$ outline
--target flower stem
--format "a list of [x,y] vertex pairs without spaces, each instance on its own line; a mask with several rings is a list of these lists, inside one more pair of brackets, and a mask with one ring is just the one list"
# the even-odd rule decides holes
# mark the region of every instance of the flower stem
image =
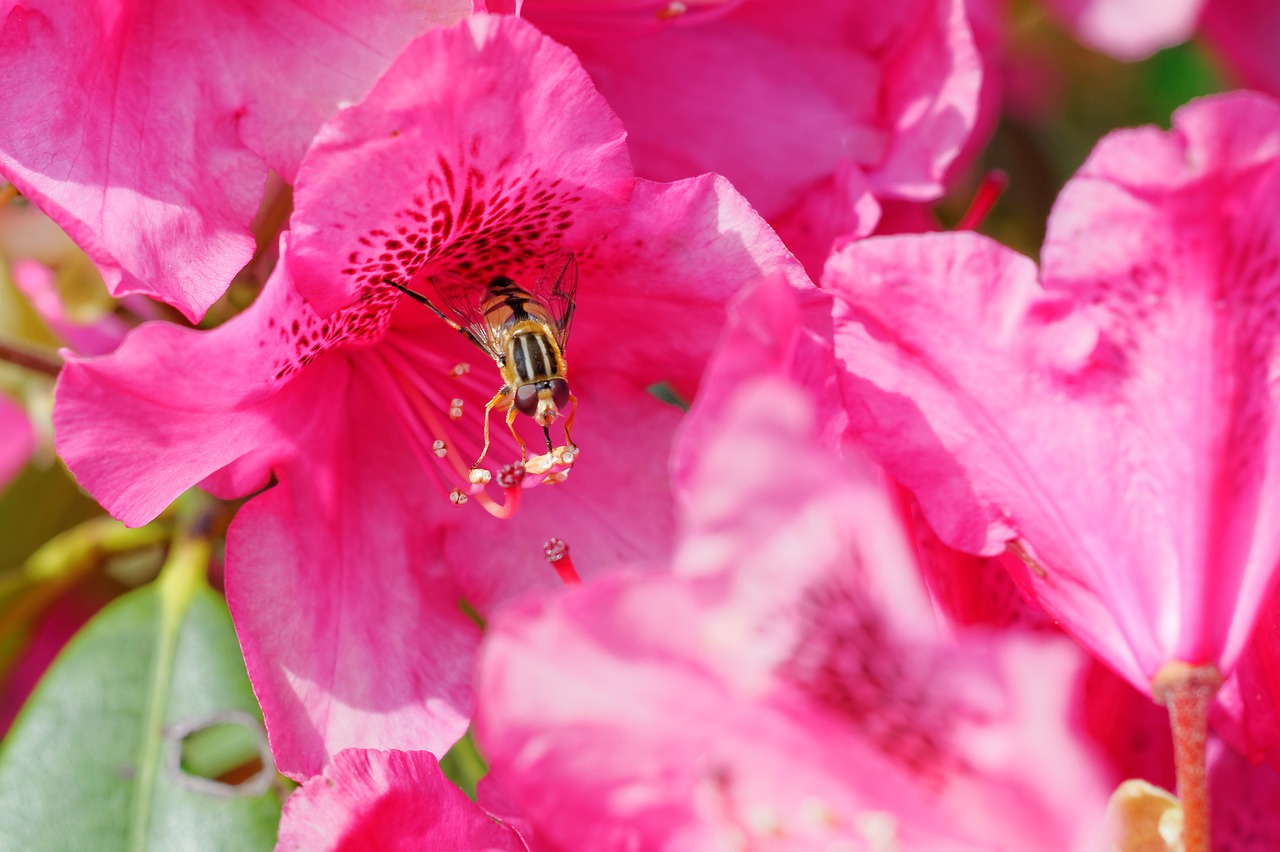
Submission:
[[0,360],[6,361],[21,367],[56,378],[59,374],[62,364],[59,359],[24,348],[20,348],[0,341]]
[[999,169],[989,171],[983,178],[969,207],[956,225],[955,230],[975,230],[981,225],[1009,184],[1008,174]]
[[1170,662],[1163,665],[1153,680],[1153,697],[1169,709],[1174,743],[1177,789],[1183,810],[1183,839],[1185,852],[1210,852],[1210,809],[1206,755],[1208,708],[1222,682],[1222,676],[1214,666]]

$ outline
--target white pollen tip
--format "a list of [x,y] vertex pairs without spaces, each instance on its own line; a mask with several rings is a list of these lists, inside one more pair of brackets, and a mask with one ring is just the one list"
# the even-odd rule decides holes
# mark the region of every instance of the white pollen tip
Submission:
[[491,481],[492,475],[490,471],[484,468],[476,468],[469,471],[468,478],[469,482],[474,485],[486,485]]
[[469,500],[468,495],[460,489],[454,489],[450,494],[450,501],[456,505],[463,505]]
[[442,440],[437,439],[433,444],[433,451],[436,456],[443,459],[447,454],[447,444]]

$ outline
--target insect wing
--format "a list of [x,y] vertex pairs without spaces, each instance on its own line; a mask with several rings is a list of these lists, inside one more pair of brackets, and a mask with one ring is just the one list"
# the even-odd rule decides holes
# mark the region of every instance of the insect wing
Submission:
[[571,252],[555,257],[547,264],[534,287],[532,295],[546,307],[550,321],[554,329],[556,341],[563,352],[565,349],[570,325],[575,309],[575,300],[578,281],[578,271],[575,257]]
[[503,356],[500,343],[486,319],[482,306],[487,291],[455,273],[441,272],[430,276],[429,281],[434,296],[446,315],[452,315],[462,330],[495,360],[500,360]]

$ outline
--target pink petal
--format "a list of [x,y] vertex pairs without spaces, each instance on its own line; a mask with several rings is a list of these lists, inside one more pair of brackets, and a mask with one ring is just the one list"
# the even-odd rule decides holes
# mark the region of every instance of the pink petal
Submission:
[[705,374],[696,401],[684,422],[671,464],[681,495],[688,491],[691,473],[700,464],[701,448],[720,432],[727,408],[743,385],[766,375],[789,380],[807,389],[810,402],[819,405],[818,420],[823,426],[822,446],[837,448],[845,429],[843,409],[839,407],[831,339],[830,294],[808,287],[797,287],[778,274],[747,286],[730,304],[728,323]]
[[665,381],[683,398],[692,398],[725,317],[724,306],[746,283],[775,274],[802,288],[813,286],[781,240],[724,177],[708,175],[667,184],[638,180],[623,222],[595,246],[587,249],[581,262],[582,278],[570,349],[575,369],[608,363],[642,385]]
[[710,171],[726,175],[768,219],[801,202],[808,188],[831,175],[843,161],[866,172],[878,195],[934,198],[941,192],[941,177],[970,132],[981,73],[960,0],[926,0],[893,6],[844,3],[839,0],[808,4],[803,15],[783,0],[742,4],[724,15],[706,15],[694,25],[674,27],[661,33],[632,38],[583,33],[563,11],[577,6],[563,2],[529,2],[523,14],[572,47],[627,126],[639,173],[653,179],[670,180]]
[[875,231],[881,220],[884,207],[874,194],[861,170],[850,166],[840,166],[834,175],[810,188],[795,205],[773,218],[772,222],[779,234],[813,278],[819,277],[824,263],[833,250],[847,241],[863,237]]
[[527,850],[515,832],[493,819],[443,776],[433,754],[421,751],[370,751],[350,749],[337,754],[322,774],[308,780],[286,800],[276,850],[362,849],[395,850]]
[[184,3],[172,8],[146,2],[93,4],[46,0],[9,6],[0,34],[0,75],[14,82],[0,114],[0,171],[52,217],[92,256],[113,294],[143,292],[173,304],[193,319],[203,314],[254,252],[249,228],[270,166],[288,178],[314,132],[341,100],[359,96],[402,45],[423,28],[455,21],[470,10],[466,0],[435,0],[425,13],[420,3],[403,0],[371,10],[337,2],[303,8],[288,2],[257,4],[229,12],[220,4]]
[[323,441],[311,442],[305,469],[290,472],[277,486],[250,501],[238,514],[228,535],[227,597],[280,771],[298,780],[317,773],[342,749],[403,746],[442,754],[465,732],[472,707],[471,664],[480,631],[457,606],[462,592],[438,555],[438,497],[421,470],[405,462],[403,446],[384,431],[391,416],[365,384],[354,380],[347,387],[348,417]]
[[425,264],[483,278],[498,271],[518,281],[537,275],[547,255],[594,244],[620,222],[634,182],[622,127],[571,54],[519,18],[476,16],[455,30],[430,32],[409,46],[363,102],[343,111],[323,129],[299,172],[295,202],[295,253],[305,294],[325,315],[351,302],[358,293],[387,278],[417,286]]
[[1124,779],[1139,778],[1167,790],[1175,789],[1175,774],[1173,740],[1167,708],[1157,704],[1095,658],[1090,663],[1080,688],[1082,723],[1092,742],[1098,746],[1110,764],[1113,783],[1118,784]]
[[1137,61],[1161,49],[1188,40],[1192,35],[1205,0],[1047,0],[1046,4],[1053,14],[1065,23],[1084,45],[1123,61]]
[[854,428],[894,476],[914,491],[944,542],[973,553],[994,554],[1014,536],[1024,542],[1038,566],[1029,579],[1041,601],[1077,635],[1141,689],[1166,660],[1211,663],[1229,671],[1243,645],[1280,552],[1280,528],[1255,522],[1273,515],[1278,494],[1261,461],[1277,450],[1266,364],[1274,357],[1276,329],[1264,295],[1278,285],[1269,213],[1280,200],[1280,107],[1256,95],[1234,95],[1196,102],[1175,114],[1173,132],[1121,131],[1104,140],[1058,201],[1044,252],[1046,291],[1038,288],[1032,263],[984,239],[965,234],[865,241],[848,247],[829,262],[825,284],[837,292],[837,352],[846,369],[842,382]]
[[163,323],[148,323],[134,330],[110,357],[83,359],[68,355],[55,392],[54,422],[57,450],[79,482],[113,515],[129,525],[140,525],[154,518],[187,488],[217,473],[210,489],[224,496],[242,496],[267,484],[273,462],[297,454],[323,415],[313,401],[323,398],[330,381],[343,381],[341,367],[332,362],[292,382],[278,372],[297,357],[296,340],[287,330],[293,324],[309,329],[317,320],[293,290],[282,265],[252,307],[208,334]]
[[29,459],[34,447],[34,433],[26,412],[6,397],[0,395],[0,489],[4,488]]
[[[776,380],[752,384],[737,397],[692,477],[687,531],[675,563],[681,576],[603,580],[559,599],[526,604],[495,617],[486,641],[477,736],[500,782],[549,843],[582,848],[711,848],[730,837],[753,839],[763,848],[827,848],[838,839],[865,840],[857,814],[887,812],[901,849],[1064,848],[1085,841],[1080,812],[1102,807],[1097,777],[1064,730],[1062,714],[1078,662],[1069,646],[1017,642],[953,649],[937,644],[928,602],[909,569],[909,548],[878,493],[815,445],[811,414],[801,395]],[[1037,768],[1050,765],[1063,774],[1046,786]],[[1015,686],[1035,681],[1024,695]]]
[[1280,769],[1280,588],[1271,591],[1238,665],[1220,691],[1216,706],[1211,717],[1214,731],[1253,762],[1268,761],[1272,767]]
[[1280,41],[1280,6],[1270,0],[1205,0],[1205,7],[1201,22],[1201,31],[1216,53],[1219,59],[1243,86],[1260,90],[1280,98],[1280,57],[1274,47]]
[[108,353],[116,348],[124,338],[127,328],[123,320],[111,313],[104,311],[101,317],[91,322],[78,321],[69,315],[56,288],[55,274],[51,268],[35,260],[20,260],[13,263],[12,272],[14,286],[24,295],[48,327],[80,355],[96,355]]
[[1268,852],[1280,847],[1280,811],[1274,806],[1280,799],[1280,774],[1270,765],[1251,765],[1246,758],[1219,743],[1210,744],[1209,765],[1213,848],[1233,852]]

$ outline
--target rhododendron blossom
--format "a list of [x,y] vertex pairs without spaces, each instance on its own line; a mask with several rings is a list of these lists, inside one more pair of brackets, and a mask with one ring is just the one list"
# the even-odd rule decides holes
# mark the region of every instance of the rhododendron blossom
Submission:
[[1073,738],[1066,721],[1066,700],[1077,678],[1079,657],[1065,640],[973,635],[954,645],[939,637],[930,604],[912,567],[911,548],[886,499],[864,470],[817,448],[822,430],[805,395],[786,382],[766,379],[749,382],[734,396],[689,476],[686,523],[670,577],[603,579],[567,595],[525,603],[495,615],[486,639],[476,735],[495,780],[553,848],[611,849],[818,848],[971,849],[1094,849],[1105,794],[1092,761]]
[[982,71],[962,0],[916,0],[894,4],[852,3],[841,0],[809,1],[800,15],[789,0],[711,3],[584,4],[575,0],[527,0],[519,5],[520,13],[575,50],[601,90],[626,124],[639,175],[665,181],[709,171],[724,174],[779,229],[794,252],[816,273],[835,238],[867,234],[879,219],[879,199],[932,200],[942,195],[945,175],[974,130]]
[[[149,520],[181,491],[199,482],[218,495],[241,496],[278,482],[241,509],[228,536],[226,591],[280,767],[297,778],[316,774],[329,756],[348,746],[446,749],[464,730],[471,711],[469,664],[480,631],[459,608],[460,598],[482,614],[515,591],[556,582],[541,557],[544,540],[566,538],[589,567],[665,555],[671,528],[665,449],[679,412],[645,392],[657,380],[691,394],[727,298],[742,282],[779,269],[802,276],[773,233],[723,180],[709,176],[664,186],[633,178],[620,127],[570,53],[516,18],[477,16],[456,28],[428,33],[406,50],[365,99],[324,127],[298,172],[294,212],[274,275],[249,310],[206,334],[159,324],[142,326],[108,359],[70,361],[60,382],[55,417],[61,453],[83,486],[130,525]],[[497,273],[528,282],[550,255],[575,252],[582,280],[567,355],[581,410],[572,433],[583,454],[566,486],[542,489],[514,512],[520,492],[543,477],[520,474],[520,448],[501,425],[493,430],[494,482],[475,482],[467,468],[482,444],[484,406],[501,382],[489,357],[424,307],[398,294],[386,281],[428,291],[431,273],[447,271],[486,282]]]
[[1044,5],[1070,28],[1084,45],[1129,62],[1141,58],[1158,50],[1184,41],[1191,37],[1205,0],[1044,0]]
[[1031,564],[1026,584],[1066,626],[1141,689],[1171,660],[1231,669],[1247,638],[1280,554],[1280,527],[1266,521],[1279,494],[1266,460],[1275,450],[1274,404],[1268,381],[1277,341],[1269,300],[1279,284],[1272,211],[1280,201],[1280,106],[1259,96],[1239,95],[1197,102],[1175,113],[1173,132],[1123,131],[1107,137],[1064,191],[1051,218],[1040,285],[1031,262],[981,237],[956,234],[865,241],[832,257],[823,284],[837,295],[837,352],[843,366],[842,386],[853,426],[893,475],[914,491],[944,541],[971,552],[995,553],[1014,540]]
[[6,485],[28,460],[34,447],[34,434],[26,412],[18,405],[6,397],[0,395],[0,490]]
[[428,752],[381,751],[348,749],[338,753],[322,774],[308,780],[287,800],[281,822],[277,850],[360,849],[395,850],[510,850],[522,852],[528,848],[515,831],[497,822],[442,775],[435,758]]
[[195,0],[172,5],[143,0],[17,0],[5,4],[0,25],[0,75],[10,83],[0,106],[0,172],[58,222],[96,260],[113,294],[143,292],[171,303],[193,318],[202,315],[252,255],[254,243],[249,230],[270,168],[290,180],[311,137],[342,101],[359,97],[412,37],[430,28],[454,23],[471,11],[470,0],[391,0],[355,7],[343,2],[308,3],[268,2],[239,6]]

